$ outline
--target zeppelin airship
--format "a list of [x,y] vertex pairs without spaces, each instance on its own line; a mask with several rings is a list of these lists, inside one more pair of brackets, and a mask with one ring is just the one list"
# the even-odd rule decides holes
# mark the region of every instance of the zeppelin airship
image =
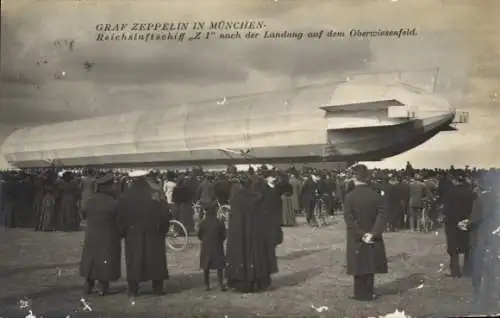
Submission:
[[260,163],[302,163],[376,161],[399,154],[419,145],[441,132],[455,129],[452,124],[465,121],[466,113],[460,114],[444,99],[402,83],[380,84],[375,85],[346,83],[335,87],[327,104],[313,104],[306,94],[277,94],[260,98],[235,97],[198,105],[181,105],[152,110],[139,110],[129,113],[49,124],[19,129],[9,135],[1,148],[8,163],[18,168],[45,167],[53,164],[60,167],[90,167],[187,166]]

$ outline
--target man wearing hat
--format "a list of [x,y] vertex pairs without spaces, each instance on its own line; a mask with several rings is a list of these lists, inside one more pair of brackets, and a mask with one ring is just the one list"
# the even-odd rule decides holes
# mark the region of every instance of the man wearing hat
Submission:
[[374,274],[382,274],[388,272],[387,261],[384,242],[382,234],[386,226],[387,217],[383,198],[367,184],[369,175],[366,165],[359,165],[354,168],[354,188],[346,195],[344,209],[344,217],[347,228],[347,246],[346,250],[347,268],[347,274],[354,276],[354,299],[362,301],[369,301],[374,299]]
[[300,195],[300,199],[303,204],[306,216],[307,223],[310,225],[315,225],[316,221],[314,217],[314,207],[317,198],[319,198],[323,196],[321,184],[320,185],[321,178],[317,174],[313,173],[307,179],[304,184]]
[[97,192],[90,196],[81,210],[82,218],[87,221],[85,232],[85,237],[80,265],[80,275],[85,278],[85,293],[88,294],[92,293],[96,279],[99,283],[100,295],[105,296],[108,292],[110,282],[118,280],[121,274],[121,235],[118,224],[118,220],[117,201],[114,196],[113,181],[113,174],[106,174],[95,181]]
[[157,294],[163,294],[164,280],[169,278],[167,266],[165,236],[169,226],[170,216],[165,198],[160,185],[155,182],[156,177],[148,171],[134,171],[128,175],[135,179],[130,188],[125,191],[118,202],[119,220],[125,239],[126,265],[129,291],[131,295],[139,295],[139,282],[152,281],[153,290]]
[[[447,248],[447,252],[450,258],[449,265],[452,277],[460,277],[464,273],[467,277],[470,273],[469,250],[469,232],[460,230],[459,223],[470,218],[472,211],[476,195],[467,183],[463,176],[457,176],[454,181],[455,186],[448,191],[442,202],[444,206],[443,214],[445,215],[445,229]],[[459,262],[459,255],[464,254],[463,268],[461,269]]]

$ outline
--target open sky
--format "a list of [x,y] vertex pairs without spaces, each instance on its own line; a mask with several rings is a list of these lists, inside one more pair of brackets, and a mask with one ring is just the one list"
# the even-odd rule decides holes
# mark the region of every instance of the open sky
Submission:
[[[239,95],[262,91],[291,89],[296,86],[342,79],[357,73],[404,72],[408,82],[429,89],[432,85],[432,70],[439,69],[434,93],[445,96],[457,109],[470,112],[470,123],[459,126],[460,131],[442,133],[427,143],[409,152],[375,164],[380,167],[403,167],[408,159],[415,167],[482,166],[500,166],[500,130],[497,112],[500,102],[500,0],[277,0],[190,0],[140,1],[2,0],[1,74],[0,97],[0,132],[13,127],[130,111],[140,108],[156,108],[178,103],[186,103],[224,96]],[[382,29],[417,28],[418,36],[407,38],[374,38],[367,40],[329,40],[325,39],[281,40],[222,40],[182,42],[96,42],[96,24],[114,23],[241,20],[242,19],[263,20],[268,31],[316,31],[322,29],[348,31],[354,28],[365,30]],[[92,68],[87,72],[84,61],[94,61]],[[64,40],[73,41],[72,51]]]

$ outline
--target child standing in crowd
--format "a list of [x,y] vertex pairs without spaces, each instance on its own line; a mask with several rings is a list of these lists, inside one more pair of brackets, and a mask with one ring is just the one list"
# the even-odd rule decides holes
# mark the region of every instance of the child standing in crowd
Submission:
[[223,280],[223,271],[225,267],[224,242],[226,238],[226,228],[224,222],[218,219],[215,207],[209,207],[206,212],[206,216],[200,224],[198,232],[198,237],[201,241],[200,262],[200,267],[203,271],[206,290],[210,290],[210,270],[217,270],[217,274],[219,285],[222,292],[226,290]]

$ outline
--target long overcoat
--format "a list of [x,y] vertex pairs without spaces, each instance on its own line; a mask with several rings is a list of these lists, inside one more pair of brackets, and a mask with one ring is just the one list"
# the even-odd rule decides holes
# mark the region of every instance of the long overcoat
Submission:
[[101,193],[96,193],[86,201],[87,202],[81,211],[82,215],[87,221],[83,250],[80,265],[80,274],[82,277],[104,281],[115,281],[119,279],[121,275],[121,237],[118,222],[117,200],[109,192]]
[[287,191],[286,184],[280,182],[276,186],[272,187],[262,182],[257,188],[262,197],[259,203],[258,209],[262,211],[266,227],[267,227],[268,235],[270,235],[275,247],[279,245],[283,242],[283,233],[282,226],[283,222],[282,213],[283,205],[281,196]]
[[300,200],[300,196],[302,184],[297,178],[293,177],[291,177],[289,182],[292,187],[293,191],[293,193],[291,197],[292,203],[292,208],[294,212],[297,211],[301,210]]
[[269,281],[270,274],[278,272],[273,236],[269,234],[269,229],[265,226],[266,222],[261,205],[262,195],[254,189],[246,187],[242,187],[235,190],[230,200],[231,212],[229,215],[229,222],[226,253],[227,269],[228,278],[232,281],[244,282],[247,286],[259,281]]
[[[388,268],[384,242],[382,234],[386,225],[386,210],[383,198],[367,184],[358,184],[346,195],[344,207],[344,217],[347,228],[347,246],[346,250],[347,266],[347,274],[356,276],[358,275],[388,273]],[[367,244],[362,241],[362,238],[365,233],[372,233],[374,236],[374,244]]]
[[384,197],[386,201],[387,213],[388,221],[390,224],[399,226],[400,225],[395,223],[402,218],[404,213],[403,208],[404,197],[403,196],[398,185],[393,183],[386,183],[384,189]]
[[78,230],[80,222],[79,217],[78,208],[77,204],[79,200],[80,188],[76,181],[72,180],[73,181],[62,181],[58,183],[58,187],[60,192],[59,219],[59,224],[63,230]]
[[200,224],[198,231],[198,237],[201,241],[200,260],[200,269],[224,269],[225,267],[224,243],[227,234],[224,222],[212,216],[207,216]]
[[469,232],[458,229],[458,223],[465,219],[469,219],[472,211],[476,195],[466,184],[460,184],[451,188],[447,192],[442,202],[444,205],[443,213],[446,217],[445,226],[445,230],[448,254],[453,255],[459,253],[464,253],[468,250],[469,242]]
[[34,185],[35,192],[33,206],[33,213],[35,216],[35,230],[40,230],[39,226],[40,224],[40,219],[42,206],[42,202],[44,194],[44,187],[43,178],[40,176],[36,176],[33,181],[34,182],[33,187]]
[[96,179],[94,177],[90,177],[84,176],[86,177],[82,177],[81,184],[81,198],[80,207],[84,207],[87,202],[94,193],[95,193],[96,187],[95,183]]
[[293,186],[288,182],[283,182],[282,185],[283,194],[281,195],[282,217],[281,224],[284,226],[293,226],[296,224],[295,211],[293,205]]
[[498,255],[500,248],[500,236],[493,234],[500,225],[500,216],[498,213],[498,208],[500,205],[500,198],[496,191],[485,191],[480,194],[476,200],[470,217],[469,232],[470,233],[469,242],[472,255],[473,269],[477,266],[483,267],[486,260],[492,261],[493,265],[497,263]]
[[169,226],[170,217],[164,195],[157,190],[152,188],[144,177],[135,181],[130,188],[126,190],[120,198],[118,202],[119,224],[125,239],[126,266],[127,272],[127,280],[138,282],[154,280],[163,280],[168,279],[169,275],[167,267],[166,248],[165,236]]

